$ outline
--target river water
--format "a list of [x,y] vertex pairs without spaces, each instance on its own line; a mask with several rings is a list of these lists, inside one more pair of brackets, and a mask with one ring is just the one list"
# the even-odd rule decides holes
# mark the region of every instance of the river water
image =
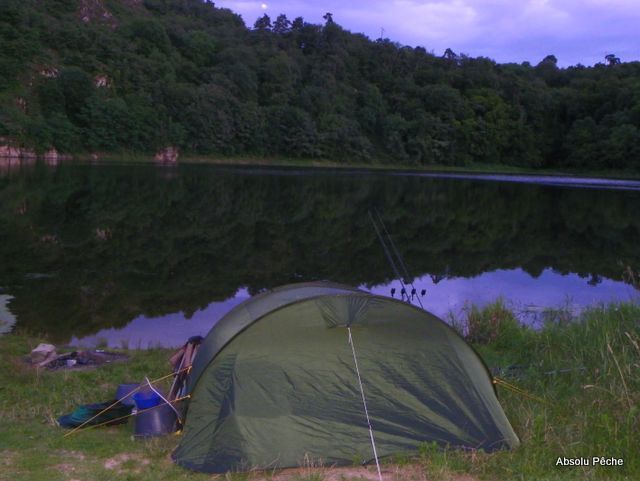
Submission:
[[442,317],[462,316],[470,304],[483,305],[502,297],[524,322],[536,324],[550,318],[549,308],[577,314],[585,307],[613,301],[637,300],[638,292],[626,279],[625,269],[640,269],[640,182],[553,177],[394,173],[297,169],[238,168],[191,165],[168,167],[127,164],[65,164],[57,166],[12,164],[0,169],[0,297],[0,333],[16,327],[47,336],[54,342],[134,347],[179,346],[191,335],[204,335],[227,310],[256,292],[286,283],[325,279],[357,286],[379,294],[400,296],[401,285],[384,252],[369,215],[379,213],[417,291],[411,301]]

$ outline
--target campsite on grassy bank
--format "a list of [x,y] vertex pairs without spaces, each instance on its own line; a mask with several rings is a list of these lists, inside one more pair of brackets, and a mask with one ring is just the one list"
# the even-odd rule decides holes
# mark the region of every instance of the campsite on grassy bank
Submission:
[[[504,368],[518,364],[522,368],[501,373],[503,377],[530,395],[526,396],[498,386],[497,393],[505,413],[522,443],[519,448],[489,453],[438,449],[426,444],[413,455],[384,460],[381,469],[385,481],[405,480],[548,479],[565,480],[637,479],[640,474],[637,452],[639,386],[638,365],[640,358],[640,308],[630,303],[590,309],[572,322],[551,322],[539,330],[523,327],[503,305],[495,304],[482,309],[471,310],[471,314],[457,323],[490,368]],[[63,438],[64,431],[55,424],[56,417],[78,405],[111,395],[121,381],[163,376],[170,369],[167,360],[174,350],[130,350],[131,361],[104,366],[92,372],[39,372],[23,363],[21,357],[44,339],[21,333],[14,333],[0,338],[0,414],[3,420],[0,436],[3,476],[14,481],[38,479],[155,480],[211,479],[208,475],[195,473],[176,467],[168,456],[180,440],[179,436],[160,437],[145,441],[132,439],[134,422],[114,427],[91,429]],[[227,479],[289,479],[311,481],[342,479],[378,479],[374,468],[354,468],[348,471],[315,467],[312,461],[293,471],[227,475]],[[590,458],[601,455],[625,459],[623,467],[584,467],[577,469],[555,466],[558,456]]]
[[640,1],[554,0],[328,0],[0,0],[0,481],[640,481],[640,59],[637,41]]
[[[427,176],[404,173],[287,169],[65,163],[53,166],[38,163],[0,176],[1,284],[4,308],[11,316],[11,332],[0,337],[3,364],[2,413],[7,420],[0,443],[11,479],[31,479],[49,470],[61,471],[60,479],[208,479],[174,464],[211,471],[229,469],[233,477],[284,477],[337,480],[343,476],[379,479],[374,465],[358,466],[372,459],[363,404],[370,400],[372,425],[379,424],[380,476],[386,479],[512,479],[516,472],[535,479],[634,479],[639,470],[632,454],[637,426],[638,342],[637,278],[640,193],[626,184],[589,181],[589,185],[505,181],[467,176]],[[117,414],[126,424],[64,432],[55,424],[62,418],[75,423],[111,405],[119,386],[161,379],[157,387],[162,396],[171,391],[172,368],[166,361],[191,336],[205,336],[236,309],[250,313],[247,304],[285,285],[315,284],[327,278],[358,292],[346,305],[327,301],[326,311],[304,319],[343,319],[334,327],[306,337],[284,321],[274,321],[273,329],[232,331],[238,336],[206,363],[206,374],[217,382],[194,387],[194,399],[177,396],[201,420],[217,428],[216,438],[203,439],[187,416],[182,434],[139,439],[141,415]],[[380,338],[361,334],[386,329],[362,310],[367,304],[431,312],[460,333],[470,346],[455,353],[428,346],[424,331],[405,339],[392,329]],[[91,371],[76,369],[37,370],[23,361],[41,343],[56,345],[57,353],[115,352],[127,361],[102,364]],[[261,420],[259,424],[230,416],[230,424],[216,423],[206,406],[224,406],[230,398]],[[598,455],[625,459],[623,467],[559,467],[557,458],[591,458]],[[342,440],[347,449],[317,445],[318,459],[295,451],[309,445],[309,433]],[[335,432],[310,421],[308,406],[333,416],[353,409],[353,416],[334,424]],[[416,441],[409,428],[417,418],[428,420],[418,431],[438,430],[437,439],[465,449]],[[276,472],[271,449],[290,450],[292,456],[280,467],[302,465],[297,471]],[[326,366],[346,388],[352,404],[320,375]],[[272,421],[288,410],[298,418],[286,428]],[[393,315],[408,334],[415,328],[404,314]],[[246,452],[248,462],[267,471],[243,475]],[[427,388],[439,393],[421,406],[412,399],[425,399]],[[349,319],[365,319],[363,327],[354,326],[350,344]],[[357,360],[365,372],[360,388],[354,368]],[[271,403],[246,403],[258,393]],[[295,371],[302,358],[311,363],[305,372]],[[225,386],[238,397],[214,395]],[[298,443],[284,438],[284,432],[298,432]],[[294,370],[279,377],[282,364]],[[400,385],[404,396],[389,397]],[[198,445],[222,447],[198,452]],[[308,307],[301,299],[290,308]],[[273,310],[284,315],[289,305]]]

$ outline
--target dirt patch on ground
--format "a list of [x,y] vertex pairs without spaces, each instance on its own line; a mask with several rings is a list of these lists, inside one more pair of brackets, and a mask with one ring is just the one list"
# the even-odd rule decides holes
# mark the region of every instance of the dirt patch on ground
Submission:
[[8,467],[12,465],[17,454],[15,451],[7,450],[0,450],[0,467]]
[[77,451],[67,450],[56,450],[55,455],[56,458],[66,460],[67,462],[54,465],[52,468],[56,471],[66,475],[79,475],[78,471],[82,471],[80,462],[84,462],[87,458],[83,453]]
[[[283,470],[271,476],[265,476],[265,473],[256,474],[254,479],[268,479],[272,481],[287,481],[293,478],[317,478],[323,481],[378,481],[378,474],[375,466],[360,466],[356,467],[314,468],[299,468]],[[382,481],[430,481],[421,465],[412,464],[410,465],[385,465],[381,466]],[[438,478],[453,481],[476,481],[476,478],[466,474],[461,474],[451,473],[444,477]]]
[[122,453],[108,459],[104,463],[104,469],[111,470],[117,472],[118,474],[131,473],[141,473],[145,467],[149,465],[152,461],[139,455],[127,453]]
[[80,452],[71,450],[57,450],[55,455],[61,458],[72,459],[76,460],[83,461],[86,459],[86,455]]
[[53,466],[55,470],[64,474],[68,474],[72,473],[76,471],[76,467],[72,464],[64,463],[65,464],[60,464]]

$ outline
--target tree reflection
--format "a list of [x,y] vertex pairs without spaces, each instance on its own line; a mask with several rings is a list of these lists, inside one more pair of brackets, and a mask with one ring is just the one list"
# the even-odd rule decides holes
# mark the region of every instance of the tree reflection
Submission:
[[243,285],[251,292],[295,281],[328,279],[353,285],[389,283],[393,275],[367,215],[370,209],[377,208],[413,276],[431,275],[433,279],[470,277],[498,269],[521,268],[535,277],[548,267],[562,273],[577,273],[593,284],[602,278],[621,279],[624,266],[638,266],[639,211],[640,197],[636,192],[569,189],[527,185],[368,174],[283,172],[184,166],[169,171],[145,166],[90,166],[64,165],[52,170],[37,165],[31,172],[20,171],[0,178],[0,284],[15,297],[10,306],[22,327],[60,339],[89,334],[106,327],[119,327],[139,315],[156,316],[183,310],[187,316],[212,302],[230,297]]

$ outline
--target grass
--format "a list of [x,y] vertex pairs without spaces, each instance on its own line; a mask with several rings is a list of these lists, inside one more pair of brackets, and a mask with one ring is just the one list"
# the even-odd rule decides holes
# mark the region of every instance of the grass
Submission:
[[38,372],[23,362],[22,357],[43,340],[23,334],[12,334],[0,337],[0,480],[25,481],[44,479],[51,481],[67,481],[73,479],[86,481],[119,480],[197,480],[211,478],[180,469],[168,459],[168,453],[175,447],[176,439],[172,436],[145,441],[133,440],[133,423],[118,427],[94,429],[63,438],[64,431],[55,425],[55,419],[61,414],[71,412],[79,404],[108,400],[115,394],[118,384],[127,381],[141,381],[146,375],[153,379],[171,372],[167,360],[171,352],[162,350],[130,351],[130,362],[111,364],[89,371]]
[[[640,479],[640,454],[638,447],[640,424],[640,307],[631,303],[591,308],[581,314],[579,319],[556,321],[554,316],[539,330],[521,327],[501,301],[482,309],[470,307],[456,325],[471,341],[490,367],[518,366],[504,371],[501,376],[542,401],[497,386],[499,398],[522,444],[518,449],[490,454],[441,449],[425,443],[413,457],[403,456],[384,462],[383,471],[386,480],[565,480]],[[193,473],[175,466],[168,457],[176,442],[175,436],[147,441],[132,440],[132,425],[91,430],[65,438],[54,422],[56,417],[82,403],[109,399],[120,382],[160,376],[168,372],[169,350],[130,351],[130,362],[109,365],[87,372],[36,372],[22,361],[22,357],[43,339],[16,333],[0,338],[0,480],[24,481],[37,479],[58,480],[190,480],[213,479],[208,475]],[[298,481],[340,481],[348,479],[375,479],[375,472],[357,468],[346,471],[306,466],[286,478]],[[554,465],[559,458],[604,456],[624,459],[623,467],[562,467]],[[284,478],[282,473],[243,474],[236,473],[218,478],[227,481],[243,481],[257,477],[277,481]]]
[[[478,315],[483,316],[490,326],[498,326],[490,341],[474,345],[490,366],[522,366],[513,372],[514,379],[506,379],[544,399],[542,403],[499,388],[500,399],[511,422],[523,442],[518,450],[481,457],[486,461],[479,464],[475,472],[484,476],[510,479],[640,479],[640,454],[637,448],[640,419],[638,408],[640,401],[640,307],[630,303],[589,309],[573,322],[549,322],[537,331],[521,327],[500,302],[468,316],[469,325],[476,325]],[[624,466],[617,468],[561,468],[554,465],[558,456],[590,458],[596,456],[624,458]],[[496,317],[504,316],[499,322]]]

